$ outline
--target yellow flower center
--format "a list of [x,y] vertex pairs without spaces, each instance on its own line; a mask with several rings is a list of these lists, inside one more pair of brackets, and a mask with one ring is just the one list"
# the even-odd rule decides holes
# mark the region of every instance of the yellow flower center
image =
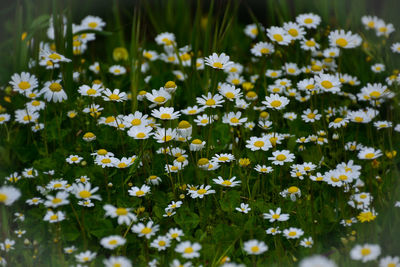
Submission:
[[118,168],[123,168],[127,167],[127,164],[123,162],[121,162],[118,164]]
[[272,217],[274,219],[279,219],[280,217],[280,215],[278,214],[273,214]]
[[171,115],[167,113],[162,113],[164,114],[161,114],[160,118],[163,119],[171,119]]
[[183,162],[187,159],[183,156],[179,156],[176,160],[179,162]]
[[[263,54],[267,54],[271,52],[270,51],[268,48],[261,48],[260,52]],[[272,77],[272,74],[271,75]]]
[[276,158],[278,161],[284,161],[287,157],[285,155],[281,154],[279,155],[277,155]]
[[178,233],[174,233],[172,234],[171,235],[172,238],[177,238],[179,236]]
[[119,100],[120,99],[119,95],[112,93],[114,94],[109,95],[109,99],[114,100]]
[[158,245],[161,246],[165,246],[166,244],[166,242],[162,240],[158,242]]
[[0,193],[0,202],[4,202],[3,203],[7,200],[8,196],[6,194]]
[[55,82],[55,83],[50,84],[49,89],[53,92],[58,92],[62,90],[62,87],[60,83]]
[[374,91],[370,93],[370,96],[374,98],[379,98],[381,94],[379,91]]
[[213,99],[208,99],[205,104],[209,106],[212,106],[216,104],[216,101]]
[[295,37],[298,36],[298,31],[295,29],[289,29],[288,32],[291,36]]
[[296,236],[297,233],[294,231],[292,231],[287,234],[292,237],[295,236]]
[[161,103],[165,101],[166,99],[166,98],[162,96],[157,96],[159,97],[154,98],[154,101],[158,103]]
[[306,45],[310,47],[314,47],[315,46],[315,42],[312,40],[307,40],[305,43]]
[[200,195],[202,195],[208,192],[207,191],[206,189],[199,189],[198,191],[197,189],[197,193]]
[[372,251],[368,248],[362,248],[361,250],[361,254],[364,256],[366,256],[370,254],[371,252]]
[[224,95],[229,99],[231,99],[235,97],[235,94],[231,92],[228,92]]
[[111,163],[111,159],[107,158],[103,159],[100,161],[104,164],[106,164]]
[[193,248],[192,247],[188,247],[184,249],[184,253],[189,254],[194,252]]
[[139,190],[136,192],[136,196],[142,196],[146,193],[144,191],[140,190]]
[[269,104],[273,107],[278,107],[282,105],[282,102],[278,100],[274,100]]
[[252,252],[255,253],[259,251],[259,247],[257,246],[253,246],[251,249]]
[[79,192],[79,196],[82,198],[87,198],[91,197],[91,193],[90,192],[86,190],[81,190],[83,191]]
[[367,153],[365,156],[365,158],[370,159],[374,157],[376,155],[373,153]]
[[110,245],[116,245],[118,243],[117,240],[113,239],[114,240],[111,240],[107,243]]
[[326,81],[322,81],[321,84],[325,89],[329,89],[333,87],[333,85],[330,81],[324,80]]
[[336,118],[334,121],[334,123],[338,123],[342,121],[344,119],[342,118]]
[[314,113],[310,113],[306,116],[310,119],[314,119],[316,115]]
[[216,63],[213,63],[213,67],[221,69],[222,67],[223,69],[223,67],[222,63],[218,62],[214,62]]
[[227,186],[233,185],[232,184],[232,182],[228,180],[224,180],[221,184]]
[[357,122],[362,122],[364,120],[363,117],[355,117],[354,121],[355,120]]
[[264,146],[265,143],[262,141],[255,141],[254,144],[255,147],[259,147],[259,148],[263,146]]
[[98,155],[106,155],[108,153],[107,150],[103,149],[99,149],[97,152]]
[[305,24],[309,24],[313,23],[313,19],[311,18],[308,18],[304,19],[304,21]]
[[125,215],[128,213],[128,210],[124,208],[117,208],[116,211],[116,213],[118,216]]
[[31,87],[30,83],[26,81],[21,81],[18,85],[18,86],[21,90],[25,90]]
[[146,134],[142,132],[141,132],[137,134],[136,137],[141,139],[147,136],[146,135]]
[[258,33],[258,29],[257,28],[253,28],[252,30],[251,28],[251,32],[253,35],[257,35]]
[[61,58],[61,56],[60,55],[56,53],[53,53],[49,55],[49,58],[53,60],[60,60]]
[[50,216],[50,220],[53,221],[58,219],[58,215],[54,214],[55,215]]
[[26,121],[31,121],[32,119],[33,118],[29,115],[27,115],[23,117],[23,120]]
[[95,28],[99,25],[98,24],[97,22],[92,22],[88,23],[88,26],[91,28]]
[[171,140],[172,140],[172,136],[168,135],[163,138],[165,142],[167,142]]
[[192,142],[192,144],[202,144],[202,141],[199,139],[194,139]]
[[97,91],[95,89],[91,88],[89,90],[88,89],[86,93],[89,95],[93,95],[97,93]]
[[62,199],[58,198],[54,198],[52,201],[53,204],[58,204],[62,202]]
[[277,42],[282,42],[283,40],[283,36],[280,34],[274,34],[273,37]]
[[348,43],[346,39],[342,38],[338,38],[336,41],[336,44],[341,47],[343,47],[347,46]]
[[147,227],[144,227],[141,231],[142,234],[148,234],[152,232],[152,229]]
[[224,156],[217,158],[221,161],[227,161],[230,159],[228,157]]
[[239,123],[239,119],[238,119],[235,117],[234,117],[230,119],[230,122],[233,123]]
[[299,188],[298,190],[298,187],[294,186],[290,186],[292,187],[288,188],[288,192],[291,194],[298,192]]

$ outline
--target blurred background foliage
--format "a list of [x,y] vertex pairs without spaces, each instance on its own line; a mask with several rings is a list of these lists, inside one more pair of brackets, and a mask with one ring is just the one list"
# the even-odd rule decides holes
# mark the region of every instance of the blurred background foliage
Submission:
[[[293,20],[298,13],[313,12],[321,16],[324,24],[328,24],[332,27],[356,31],[361,29],[361,16],[366,14],[375,15],[396,26],[400,25],[400,18],[398,12],[400,5],[400,1],[396,0],[252,0],[241,1],[231,0],[150,0],[146,1],[134,0],[103,0],[99,1],[89,0],[20,0],[14,1],[0,0],[0,15],[2,19],[0,23],[0,85],[5,85],[12,73],[19,71],[26,70],[27,53],[21,45],[21,35],[26,31],[28,35],[27,43],[31,37],[39,38],[44,37],[49,15],[62,12],[66,14],[70,9],[73,23],[79,24],[82,18],[88,15],[101,16],[107,23],[106,31],[113,33],[111,38],[97,36],[106,40],[93,43],[90,51],[99,52],[104,51],[104,46],[126,46],[126,40],[130,41],[133,22],[132,18],[135,12],[140,18],[140,38],[142,46],[146,40],[151,42],[157,33],[165,31],[174,32],[180,45],[192,44],[194,51],[211,52],[212,48],[217,50],[234,49],[230,44],[230,37],[238,33],[242,34],[244,25],[258,21],[265,26],[280,25],[285,21]],[[207,47],[206,42],[211,43],[212,36],[221,38],[221,42]],[[111,52],[102,56],[111,58]],[[243,42],[249,43],[248,38],[244,38]],[[391,38],[398,36],[396,31]],[[204,39],[204,43],[199,42]]]

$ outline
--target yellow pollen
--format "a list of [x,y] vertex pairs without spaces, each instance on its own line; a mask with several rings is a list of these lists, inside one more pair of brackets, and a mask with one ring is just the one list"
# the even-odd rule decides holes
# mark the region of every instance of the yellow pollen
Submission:
[[314,119],[316,115],[314,113],[310,113],[306,116],[310,119]]
[[142,196],[146,193],[144,191],[140,190],[139,190],[136,192],[136,196]]
[[82,198],[87,198],[91,197],[91,193],[90,192],[86,190],[81,190],[83,191],[79,192],[79,196]]
[[[266,54],[270,53],[270,50],[267,48],[264,48],[260,49],[260,51],[262,54]],[[272,76],[273,76],[272,72],[271,75]]]
[[53,53],[49,55],[49,58],[53,60],[60,60],[61,58],[61,56],[59,54]]
[[287,157],[285,155],[281,154],[277,156],[276,155],[276,159],[279,161],[284,161]]
[[58,215],[54,214],[55,215],[50,216],[50,220],[53,221],[58,219]]
[[122,162],[118,164],[118,168],[126,168],[127,166],[127,164],[123,162]]
[[213,63],[213,67],[215,68],[219,68],[219,69],[223,68],[223,67],[222,63],[218,62],[214,62],[216,63]]
[[224,180],[221,184],[227,186],[233,185],[232,184],[232,182],[228,180]]
[[342,118],[336,118],[334,121],[334,123],[338,123],[342,121],[344,119]]
[[277,108],[275,107],[280,107],[282,104],[282,102],[278,100],[273,100],[270,104],[271,106]]
[[213,99],[208,99],[205,104],[209,106],[212,106],[216,104],[216,101]]
[[283,38],[281,34],[274,34],[273,37],[277,42],[282,42],[283,40]]
[[91,28],[95,28],[99,25],[98,24],[97,22],[92,22],[88,23],[88,26]]
[[305,43],[306,45],[310,47],[314,47],[315,46],[315,42],[312,40],[307,40]]
[[109,243],[108,241],[109,245],[116,245],[118,243],[117,240],[113,239],[114,240],[110,240]]
[[142,132],[139,133],[135,136],[138,138],[142,138],[146,137],[146,134]]
[[108,99],[115,100],[119,100],[120,99],[119,95],[112,93],[114,94],[112,94],[108,96],[110,98]]
[[227,161],[230,159],[228,157],[224,156],[217,158],[221,161]]
[[305,20],[304,18],[304,23],[309,24],[313,23],[313,19],[311,18],[306,18]]
[[61,84],[55,82],[55,83],[50,84],[49,89],[53,92],[58,92],[62,90],[62,88]]
[[26,121],[31,121],[32,119],[33,118],[29,115],[27,115],[23,117],[23,120]]
[[167,113],[162,113],[164,114],[161,114],[160,118],[163,119],[171,119],[171,115]]
[[298,192],[299,188],[295,186],[292,186],[288,188],[288,192],[291,194]]
[[289,29],[288,32],[291,36],[296,37],[298,36],[298,31],[295,29]]
[[184,253],[189,254],[194,252],[193,248],[192,247],[188,247],[184,249]]
[[376,155],[373,153],[367,153],[365,156],[365,158],[370,159],[374,157]]
[[322,81],[321,84],[325,89],[330,89],[334,86],[333,85],[330,81],[324,80],[326,81]]
[[202,195],[208,192],[207,191],[206,189],[199,189],[198,191],[197,189],[197,193],[200,195]]
[[253,145],[256,147],[261,148],[259,147],[263,147],[265,143],[262,141],[255,141]]
[[116,211],[115,211],[118,216],[125,215],[128,213],[128,210],[124,208],[117,208]]
[[89,95],[93,95],[97,93],[97,91],[95,89],[91,88],[89,90],[88,89],[86,93]]
[[106,164],[111,163],[111,159],[107,158],[105,158],[100,161],[104,164]]
[[363,117],[356,117],[353,119],[357,122],[362,122],[364,120]]
[[370,254],[371,252],[372,251],[368,248],[362,248],[361,253],[363,256],[366,256]]
[[194,139],[192,142],[192,144],[202,144],[202,141],[199,139]]
[[235,124],[239,123],[239,119],[238,119],[235,117],[231,118],[230,121],[231,123],[235,123]]
[[0,193],[0,202],[4,203],[7,199],[8,197],[6,194]]
[[336,41],[336,44],[341,47],[346,47],[348,43],[346,39],[342,38],[338,38]]
[[278,214],[273,214],[272,217],[274,219],[279,219],[280,217],[280,215]]
[[255,253],[259,251],[259,247],[257,246],[253,246],[251,249],[252,252]]
[[25,90],[31,87],[30,83],[26,81],[21,81],[18,85],[18,86],[21,90]]
[[148,234],[152,232],[152,229],[147,227],[144,227],[141,231],[142,234]]
[[297,233],[293,231],[289,232],[288,235],[292,237],[295,236],[296,236]]
[[229,99],[231,99],[235,97],[235,94],[231,92],[228,92],[224,95]]
[[154,101],[158,103],[161,103],[165,101],[166,99],[166,98],[162,96],[157,96],[159,97],[154,98]]
[[370,96],[374,98],[379,98],[381,95],[382,94],[378,91],[374,91],[370,93]]

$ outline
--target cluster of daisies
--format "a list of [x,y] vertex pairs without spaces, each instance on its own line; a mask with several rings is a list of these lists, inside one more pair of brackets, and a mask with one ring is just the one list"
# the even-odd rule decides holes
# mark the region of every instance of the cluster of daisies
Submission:
[[[301,63],[283,61],[282,66],[267,67],[261,72],[233,60],[225,53],[214,53],[206,57],[195,57],[190,44],[179,48],[174,33],[159,33],[155,39],[161,51],[141,49],[143,60],[138,70],[143,73],[146,90],[139,91],[136,95],[103,80],[102,75],[113,75],[112,79],[128,78],[129,67],[123,64],[106,65],[97,61],[89,63],[88,70],[73,72],[74,88],[65,88],[61,68],[85,54],[87,42],[95,40],[95,31],[102,31],[106,24],[101,18],[90,16],[84,18],[80,25],[73,25],[73,58],[67,58],[55,50],[53,20],[47,32],[49,42],[40,42],[39,62],[30,61],[29,67],[40,66],[52,74],[51,80],[40,80],[32,70],[14,74],[9,82],[13,96],[24,98],[24,105],[13,110],[14,116],[1,109],[0,125],[8,126],[29,127],[38,141],[46,137],[46,117],[48,107],[66,106],[61,119],[75,122],[79,117],[83,118],[78,135],[91,151],[71,151],[65,156],[64,169],[43,170],[30,167],[5,177],[0,193],[0,205],[10,206],[22,197],[30,209],[35,207],[44,222],[56,225],[77,220],[74,207],[84,210],[100,206],[103,217],[114,221],[126,230],[99,238],[97,251],[82,249],[82,243],[63,244],[65,254],[73,254],[77,265],[90,264],[103,252],[111,256],[103,260],[104,265],[129,267],[135,264],[129,255],[121,256],[120,249],[128,247],[130,238],[150,250],[149,266],[161,266],[160,251],[171,251],[176,256],[168,265],[189,267],[199,264],[204,245],[169,218],[178,214],[180,208],[196,205],[201,209],[205,201],[217,201],[213,209],[218,209],[218,198],[230,191],[240,192],[242,201],[232,211],[241,216],[260,216],[267,225],[264,236],[244,238],[241,249],[248,255],[264,254],[277,244],[269,239],[283,237],[292,247],[313,248],[315,236],[310,228],[302,227],[296,217],[297,212],[290,203],[306,201],[312,187],[342,195],[348,206],[338,211],[337,227],[349,227],[355,224],[374,221],[378,215],[374,207],[374,184],[366,172],[380,167],[380,161],[394,162],[396,151],[391,147],[374,142],[372,135],[390,137],[400,131],[400,125],[388,119],[382,108],[391,104],[396,95],[392,88],[400,83],[398,72],[366,84],[353,74],[343,73],[339,67],[345,50],[360,47],[363,41],[359,34],[343,30],[331,30],[324,41],[318,33],[321,17],[311,13],[298,15],[294,21],[267,28],[257,24],[247,25],[243,32],[254,41],[248,52],[255,66],[277,56],[283,48],[296,46],[306,55]],[[177,93],[191,88],[183,88],[191,70],[196,70],[201,77],[205,68],[221,73],[220,78],[193,99],[189,99],[184,103],[176,103]],[[119,139],[135,143],[139,149],[113,150],[109,152],[95,135],[110,128]],[[350,259],[364,262],[377,260],[381,253],[379,244],[357,244],[350,250]],[[367,29],[375,29],[378,37],[387,39],[394,30],[393,26],[374,16],[364,16],[361,21]],[[273,194],[277,198],[265,206],[263,212],[253,207],[253,200],[260,196],[250,190],[254,182],[250,176],[271,184],[261,188],[261,194]],[[150,68],[157,62],[167,65],[174,78],[152,89],[155,80]],[[159,217],[143,212],[152,209],[152,196],[161,191],[169,193],[168,204],[163,207],[164,213]],[[315,255],[300,260],[300,266],[337,266],[335,262],[323,256]],[[63,176],[65,169],[82,170],[88,165],[104,173],[104,178],[90,175]],[[19,188],[22,179],[35,186],[34,196],[26,199]],[[379,266],[400,266],[399,257],[380,257]],[[13,249],[16,241],[10,237],[0,243],[0,252],[6,254]],[[227,130],[228,142],[212,141],[217,127]],[[387,69],[381,61],[371,64],[371,72],[385,74]],[[123,173],[122,188],[111,190],[120,182],[107,176],[110,172]],[[220,266],[245,266],[231,260],[227,255],[221,255]],[[140,201],[142,206],[130,206],[114,199],[125,194],[129,201]],[[115,61],[126,58],[126,50],[119,48],[114,54]],[[23,224],[25,215],[19,211],[15,215],[18,226]],[[133,100],[139,103],[137,111],[125,112]],[[367,139],[358,139],[358,129],[368,129]],[[30,233],[22,228],[12,232],[19,238]],[[335,160],[327,160],[335,149],[343,152]],[[400,53],[400,43],[393,43],[393,53]],[[306,153],[314,153],[313,161],[304,160]],[[132,180],[125,176],[136,171],[137,175]],[[357,134],[348,134],[349,127],[357,130]],[[66,104],[67,100],[76,97],[77,102]],[[374,180],[383,180],[376,170]],[[0,265],[6,265],[6,259],[0,256]],[[268,41],[257,41],[263,33]],[[297,131],[304,126],[307,131]],[[196,174],[189,178],[188,172]]]

